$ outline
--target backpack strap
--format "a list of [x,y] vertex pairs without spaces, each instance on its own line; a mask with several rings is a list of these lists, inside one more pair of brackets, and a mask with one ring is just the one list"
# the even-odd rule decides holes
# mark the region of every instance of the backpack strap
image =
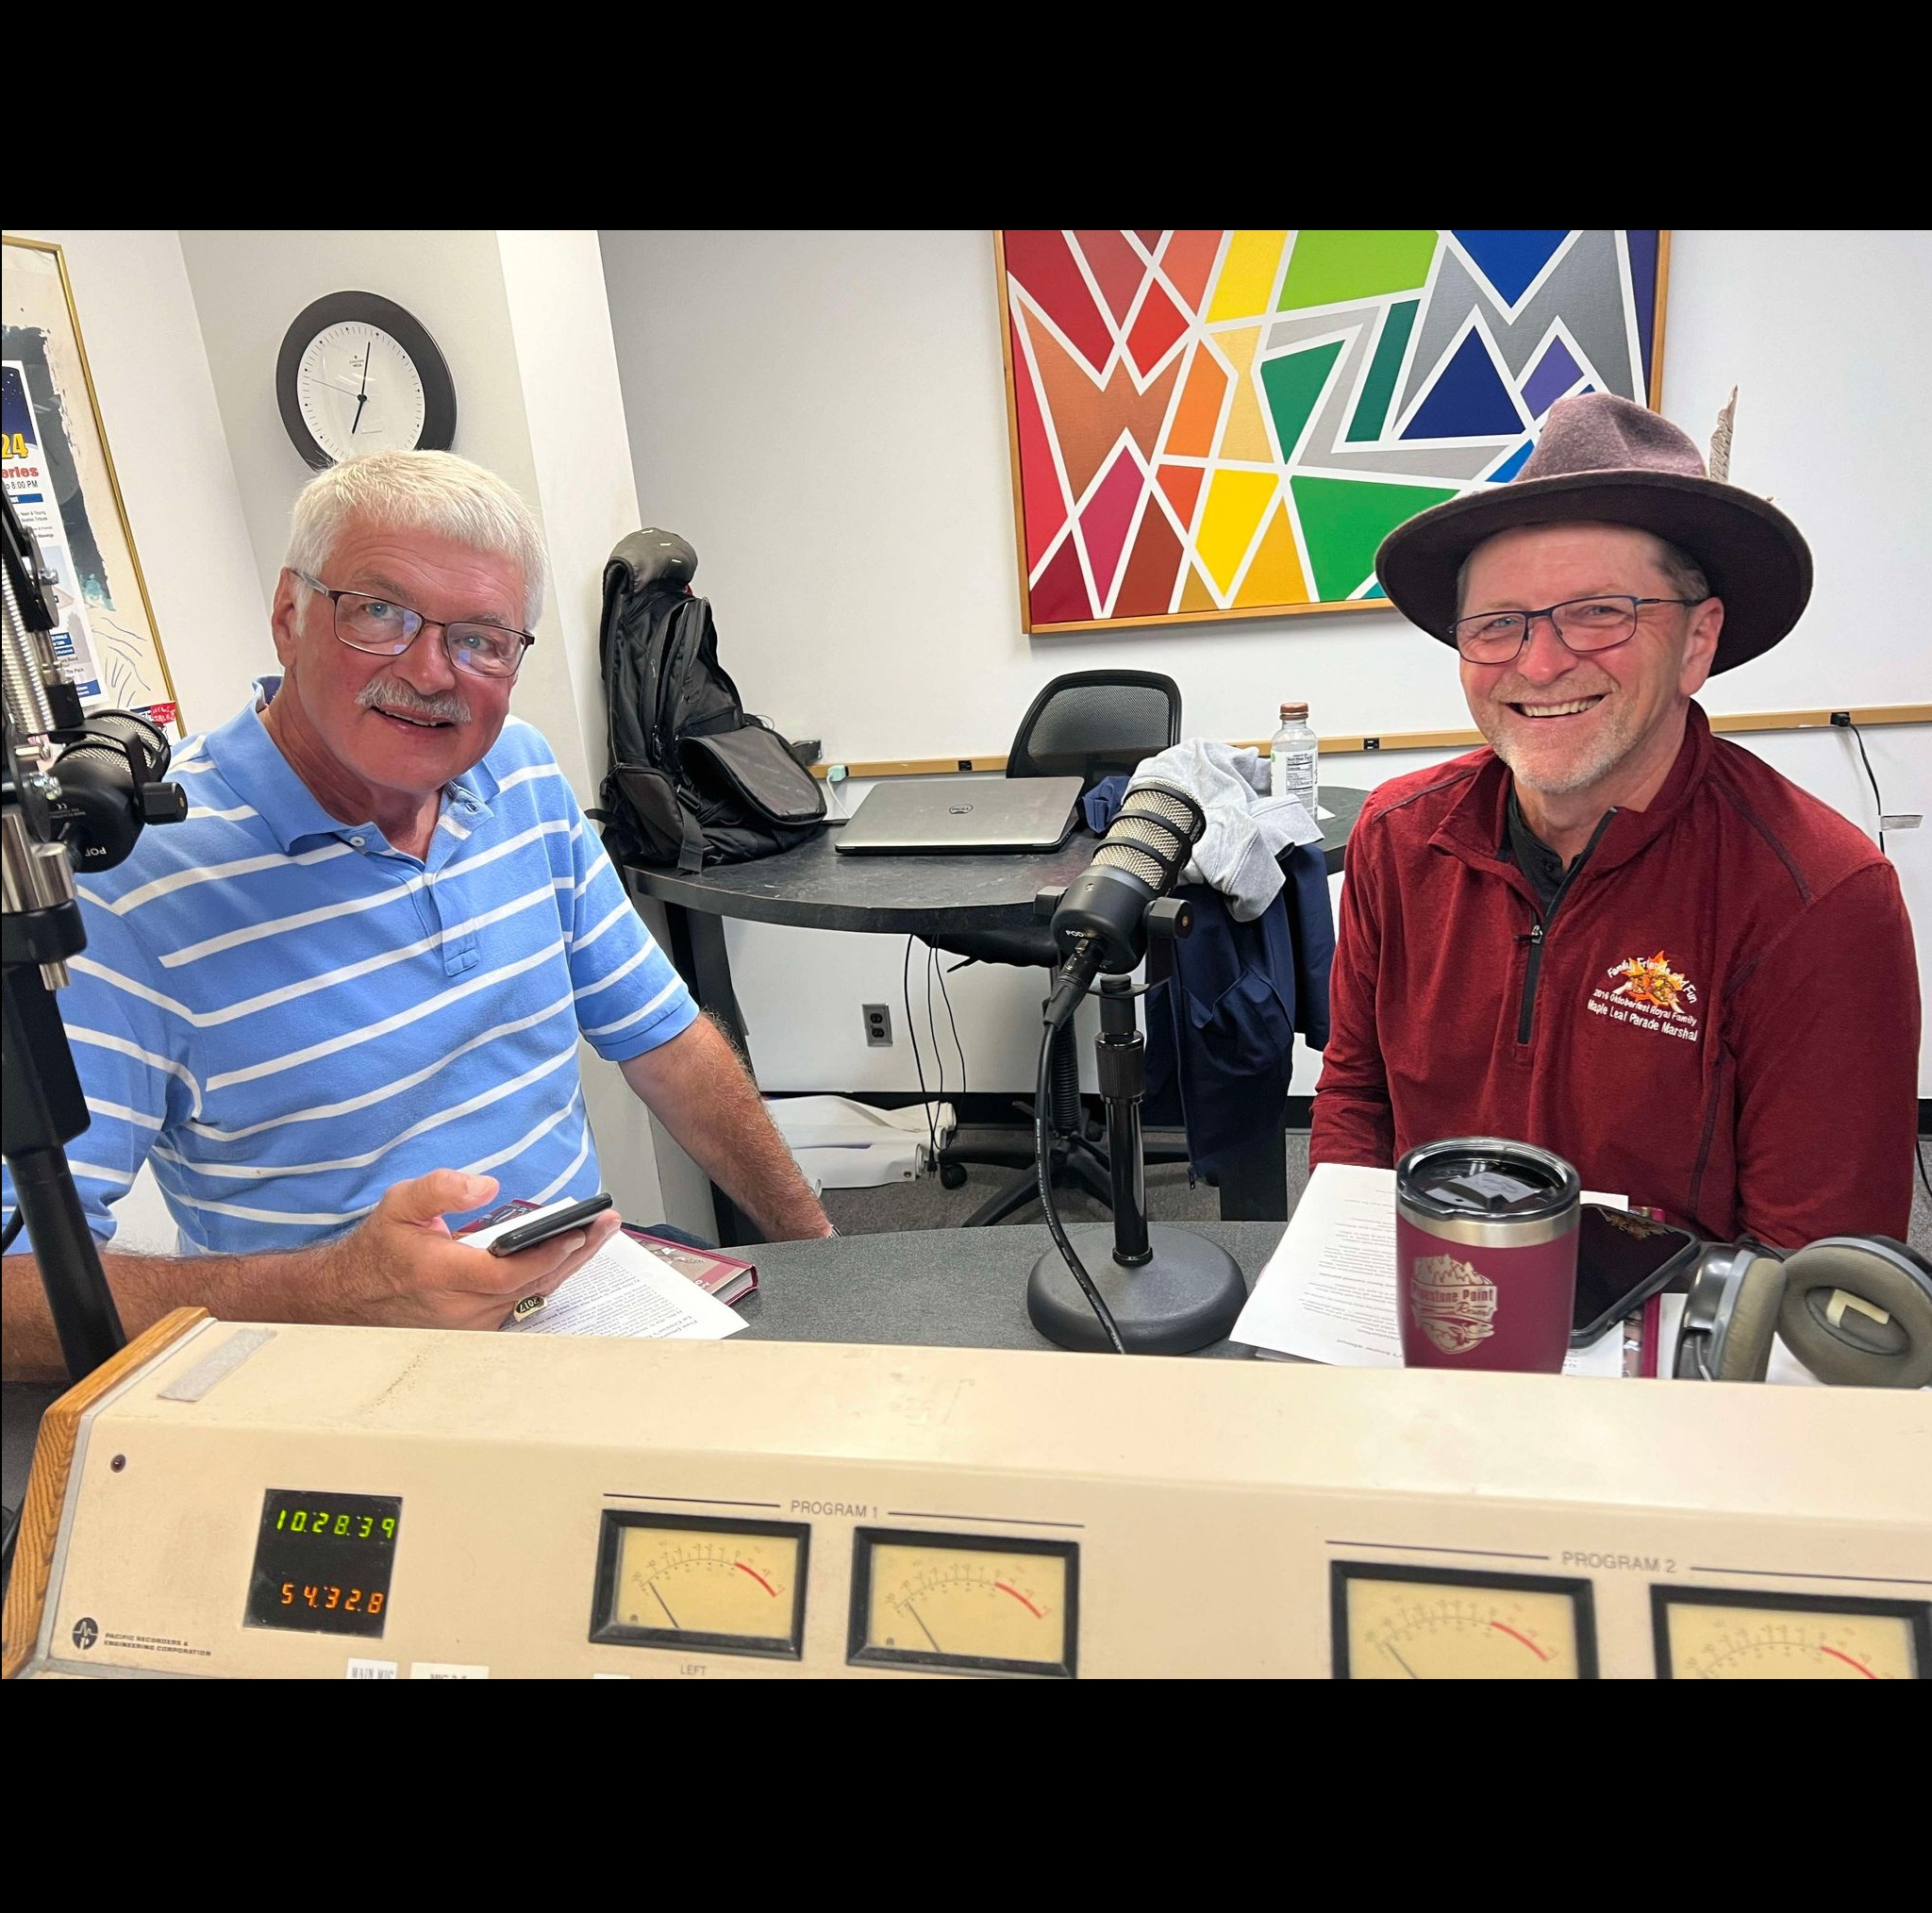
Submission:
[[681,873],[695,874],[703,870],[706,840],[691,809],[680,802],[678,808],[682,838],[678,857],[678,867]]

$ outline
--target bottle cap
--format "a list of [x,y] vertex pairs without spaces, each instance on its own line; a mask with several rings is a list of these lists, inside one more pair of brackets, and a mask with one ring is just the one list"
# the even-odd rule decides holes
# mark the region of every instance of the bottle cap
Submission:
[[1307,719],[1308,712],[1308,706],[1305,703],[1283,703],[1280,707],[1280,716],[1285,721],[1295,719]]

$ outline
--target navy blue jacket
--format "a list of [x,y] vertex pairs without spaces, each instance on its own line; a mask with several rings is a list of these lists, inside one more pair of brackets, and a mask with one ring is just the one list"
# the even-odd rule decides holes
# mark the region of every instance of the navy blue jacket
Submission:
[[[1173,973],[1151,987],[1146,1001],[1148,1089],[1142,1116],[1149,1124],[1185,1124],[1193,1173],[1213,1173],[1246,1153],[1280,1123],[1289,1090],[1294,1034],[1299,1031],[1313,1049],[1324,1048],[1328,1035],[1328,981],[1335,942],[1324,853],[1320,843],[1297,847],[1282,859],[1287,880],[1283,891],[1255,923],[1236,923],[1222,894],[1206,886],[1184,886],[1174,893],[1193,905],[1193,934],[1171,944]],[[1090,826],[1102,830],[1119,805],[1127,779],[1108,779],[1085,799]]]

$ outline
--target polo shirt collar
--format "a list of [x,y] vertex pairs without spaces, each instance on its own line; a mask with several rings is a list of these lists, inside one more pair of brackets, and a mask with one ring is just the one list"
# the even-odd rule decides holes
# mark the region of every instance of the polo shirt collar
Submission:
[[[241,712],[208,737],[208,753],[234,791],[254,808],[284,852],[292,855],[302,842],[375,828],[372,823],[347,823],[327,812],[288,761],[263,724],[261,711],[282,687],[281,674],[267,674],[254,681],[250,700]],[[485,759],[445,785],[445,798],[475,806],[478,813],[487,815],[500,786]]]

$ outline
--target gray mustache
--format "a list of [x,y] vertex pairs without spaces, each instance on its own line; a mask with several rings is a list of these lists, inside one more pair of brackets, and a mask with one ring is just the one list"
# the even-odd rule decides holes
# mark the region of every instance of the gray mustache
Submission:
[[384,708],[405,715],[438,722],[467,724],[472,719],[472,710],[463,698],[454,691],[425,697],[402,679],[378,680],[369,682],[358,695],[357,702],[360,707]]

